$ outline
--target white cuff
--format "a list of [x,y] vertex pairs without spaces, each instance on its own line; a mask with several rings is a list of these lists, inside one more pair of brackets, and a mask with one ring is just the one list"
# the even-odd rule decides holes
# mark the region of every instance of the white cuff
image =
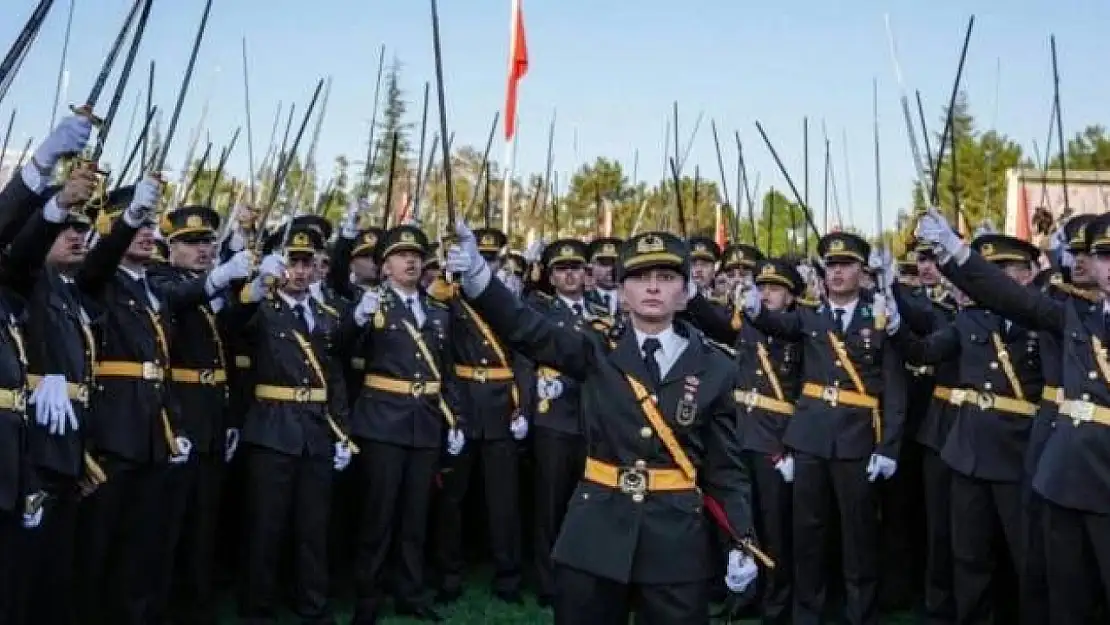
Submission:
[[57,193],[47,201],[43,209],[43,216],[46,221],[51,223],[58,224],[63,223],[69,212],[61,207],[57,201]]
[[970,247],[965,244],[960,247],[953,255],[953,257],[958,265],[961,266],[966,263],[970,256]]
[[50,180],[40,171],[32,158],[23,167],[21,171],[21,178],[26,187],[37,195],[41,195]]
[[205,291],[207,295],[211,298],[215,297],[222,289],[217,287],[213,282],[211,271],[205,281]]
[[135,216],[129,208],[123,211],[122,218],[126,224],[132,228],[137,229],[141,228],[145,220],[141,216],[139,217]]
[[483,263],[479,271],[476,275],[464,278],[461,285],[465,295],[469,298],[474,299],[484,292],[492,278],[492,274],[488,264]]

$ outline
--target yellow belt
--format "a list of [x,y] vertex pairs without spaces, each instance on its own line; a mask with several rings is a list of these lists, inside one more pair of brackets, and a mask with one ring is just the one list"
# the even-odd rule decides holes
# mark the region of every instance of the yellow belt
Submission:
[[311,403],[323,403],[327,401],[327,392],[325,388],[293,387],[283,387],[268,385],[255,385],[255,397],[258,399],[282,402]]
[[1045,386],[1042,391],[1041,398],[1042,400],[1054,403],[1058,405],[1062,404],[1065,401],[1063,389],[1059,387]]
[[1076,426],[1082,423],[1097,423],[1103,425],[1110,426],[1110,408],[1085,401],[1065,400],[1061,402],[1060,410],[1060,414],[1071,418]]
[[745,391],[738,389],[734,391],[734,398],[737,404],[744,406],[750,411],[757,408],[779,414],[788,416],[793,414],[794,410],[794,406],[789,402],[781,400],[760,394],[754,391]]
[[455,365],[454,370],[456,376],[460,379],[482,383],[489,381],[509,381],[514,379],[514,373],[511,368],[503,367],[491,367],[463,365]]
[[[66,381],[67,396],[70,400],[77,401],[87,406],[89,398],[89,389],[87,385],[74,383]],[[28,388],[35,389],[42,380],[44,376],[36,374],[27,374]]]
[[178,383],[189,384],[212,385],[227,383],[227,372],[223,369],[193,369],[171,368],[171,380]]
[[935,398],[950,403],[953,390],[949,387],[939,386],[935,386],[932,395]]
[[877,398],[858,392],[841,389],[837,387],[827,387],[814,383],[807,382],[803,386],[802,394],[809,398],[822,400],[834,407],[838,404],[842,404],[855,407],[875,409],[880,405]]
[[27,397],[27,393],[25,389],[0,389],[0,410],[4,410],[21,412],[26,410]]
[[372,374],[365,376],[364,385],[369,388],[385,392],[402,395],[411,395],[415,397],[439,394],[441,389],[441,383],[437,381],[416,381],[400,380]]
[[696,490],[696,484],[681,469],[648,469],[643,461],[638,461],[634,467],[619,467],[587,457],[584,475],[586,480],[607,487],[617,489],[626,494],[630,494],[638,500],[642,500],[644,493],[656,491],[675,491]]
[[1037,406],[1029,402],[1009,397],[977,392],[970,389],[953,389],[948,400],[951,405],[960,406],[965,404],[976,405],[982,410],[993,410],[1022,416],[1031,417],[1036,413]]
[[154,362],[110,361],[97,362],[94,368],[94,374],[99,377],[116,377],[140,379],[148,381],[162,381],[165,376],[165,371],[161,366]]

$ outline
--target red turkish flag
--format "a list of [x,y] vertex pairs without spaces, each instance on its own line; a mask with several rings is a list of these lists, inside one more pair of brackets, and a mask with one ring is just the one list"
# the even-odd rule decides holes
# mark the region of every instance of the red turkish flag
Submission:
[[508,79],[504,121],[505,135],[506,141],[511,141],[516,129],[517,94],[519,81],[527,74],[529,64],[522,8],[522,0],[513,0],[512,8]]

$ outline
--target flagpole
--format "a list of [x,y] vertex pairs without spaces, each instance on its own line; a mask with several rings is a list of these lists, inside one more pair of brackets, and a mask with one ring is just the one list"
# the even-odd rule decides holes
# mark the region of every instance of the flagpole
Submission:
[[[512,179],[514,172],[514,167],[517,143],[517,138],[516,129],[512,128],[512,139],[506,142],[506,151],[505,155],[506,163],[506,168],[503,176],[502,221],[502,230],[507,236],[511,236],[510,227],[510,219],[512,192]],[[514,118],[514,127],[517,121]]]

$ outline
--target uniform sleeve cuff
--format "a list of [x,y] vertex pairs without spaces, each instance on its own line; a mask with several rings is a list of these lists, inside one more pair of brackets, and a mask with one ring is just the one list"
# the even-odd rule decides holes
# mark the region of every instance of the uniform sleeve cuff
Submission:
[[26,187],[36,195],[40,195],[45,189],[49,180],[39,169],[32,158],[23,167],[21,171],[21,178]]
[[483,263],[481,270],[473,276],[469,276],[462,280],[462,288],[466,296],[471,299],[476,298],[483,293],[493,277],[488,265]]
[[43,215],[45,220],[51,223],[58,224],[62,223],[68,215],[68,211],[60,207],[57,200],[58,195],[53,195],[43,208]]

